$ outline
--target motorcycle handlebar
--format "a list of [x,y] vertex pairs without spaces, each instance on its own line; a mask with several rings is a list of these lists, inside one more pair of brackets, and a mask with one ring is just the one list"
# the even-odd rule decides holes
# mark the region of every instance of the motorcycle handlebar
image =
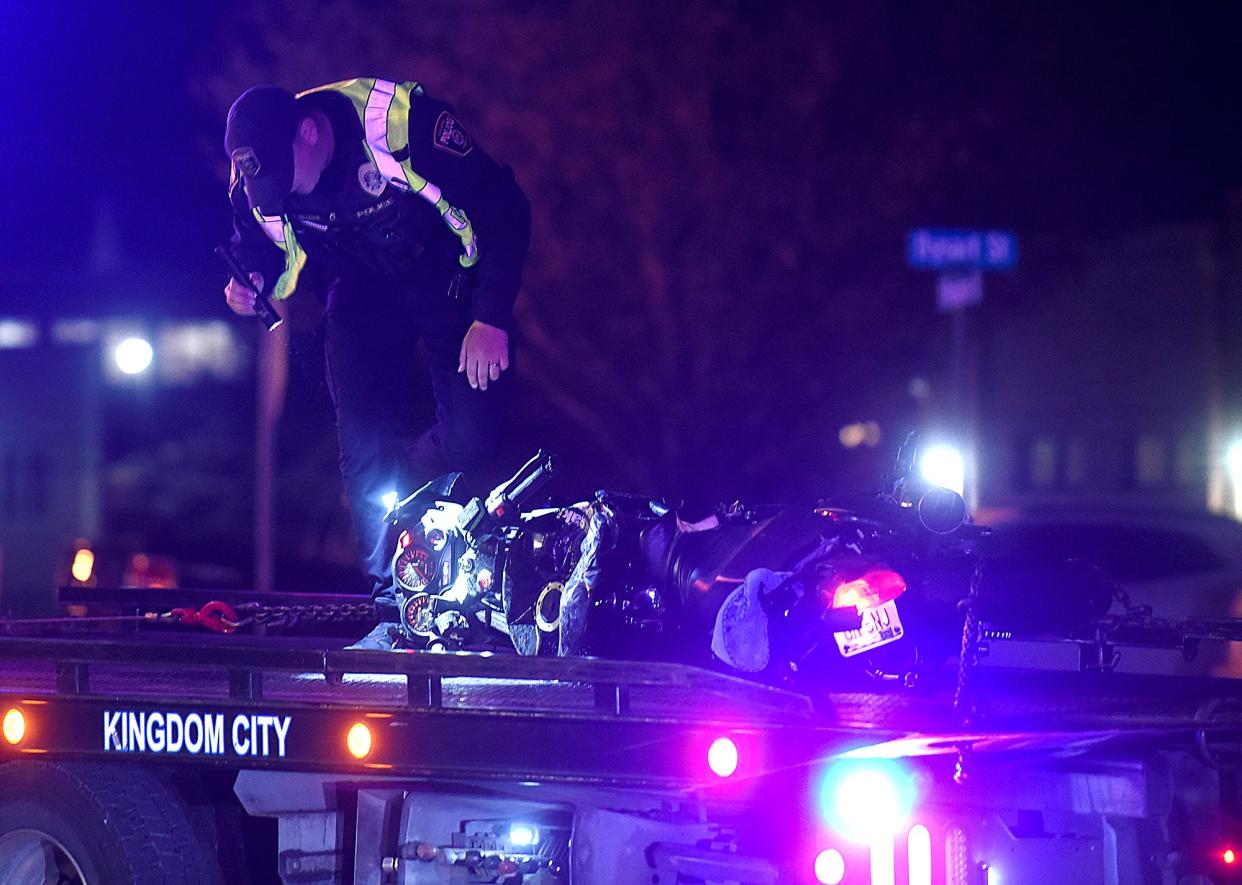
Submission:
[[540,450],[507,481],[496,488],[488,497],[486,506],[489,513],[499,517],[512,507],[520,508],[528,502],[531,496],[549,480],[554,469],[554,459],[552,455]]
[[554,467],[554,457],[541,449],[512,477],[495,488],[483,503],[475,497],[464,508],[458,520],[458,527],[467,537],[478,539],[488,534],[497,526],[505,524],[511,516],[521,511],[531,498],[551,477]]

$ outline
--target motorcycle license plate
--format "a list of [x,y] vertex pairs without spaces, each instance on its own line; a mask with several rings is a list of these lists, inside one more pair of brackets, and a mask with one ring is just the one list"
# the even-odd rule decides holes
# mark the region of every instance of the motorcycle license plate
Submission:
[[891,600],[877,608],[864,610],[862,614],[862,623],[859,629],[833,633],[840,651],[843,657],[850,657],[896,641],[905,634],[898,612],[895,600]]

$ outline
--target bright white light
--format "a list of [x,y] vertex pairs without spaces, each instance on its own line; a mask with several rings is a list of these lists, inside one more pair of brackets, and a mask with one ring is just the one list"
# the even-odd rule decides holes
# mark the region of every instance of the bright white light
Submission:
[[739,761],[738,747],[729,737],[720,737],[711,744],[708,753],[708,764],[713,773],[722,778],[730,777],[736,771]]
[[383,504],[386,510],[391,511],[395,506],[398,500],[398,493],[395,491],[390,491],[383,494],[381,498]]
[[960,495],[964,494],[964,479],[965,469],[963,454],[953,446],[939,445],[930,448],[922,455],[919,466],[921,475],[929,484],[950,489]]
[[537,845],[539,841],[539,834],[538,829],[534,825],[521,823],[515,823],[511,825],[509,832],[509,842],[512,847],[526,847]]
[[40,328],[31,322],[13,319],[0,319],[0,349],[16,349],[32,347],[38,342]]
[[877,836],[871,843],[870,848],[871,885],[895,885],[894,837],[891,831]]
[[930,833],[927,827],[921,824],[916,824],[910,830],[908,836],[908,853],[909,885],[931,885],[932,881],[931,861],[931,840]]
[[1235,482],[1242,481],[1242,438],[1231,443],[1227,450],[1225,463],[1231,477]]
[[114,352],[115,361],[121,372],[127,375],[136,375],[146,370],[151,364],[153,357],[153,350],[151,344],[144,339],[136,337],[131,337],[125,339],[118,344]]
[[900,827],[905,815],[905,803],[897,784],[881,770],[867,768],[849,773],[838,784],[834,800],[842,834],[857,841],[868,842],[893,833]]
[[999,870],[995,867],[991,865],[986,865],[987,879],[987,885],[1001,885],[1002,879]]
[[815,858],[814,869],[817,881],[823,885],[838,885],[843,881],[845,872],[844,859],[840,851],[834,848],[822,850]]

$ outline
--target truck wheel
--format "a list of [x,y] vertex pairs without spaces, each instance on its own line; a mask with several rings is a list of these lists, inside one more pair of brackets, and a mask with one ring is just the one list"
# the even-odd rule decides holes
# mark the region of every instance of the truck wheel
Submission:
[[197,840],[183,804],[150,770],[132,764],[51,763],[22,760],[0,765],[0,882],[36,885],[87,885],[191,883],[195,885],[222,885],[223,879],[214,851]]

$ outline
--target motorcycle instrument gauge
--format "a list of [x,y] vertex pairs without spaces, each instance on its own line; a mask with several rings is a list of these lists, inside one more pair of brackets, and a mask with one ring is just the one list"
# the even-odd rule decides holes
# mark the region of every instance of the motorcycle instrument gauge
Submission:
[[432,553],[427,548],[413,544],[398,553],[393,569],[394,579],[403,590],[409,593],[420,593],[426,589],[436,571],[436,563]]
[[432,597],[426,593],[416,593],[405,600],[402,609],[402,618],[407,631],[414,634],[429,635],[434,632],[435,618],[432,602]]

